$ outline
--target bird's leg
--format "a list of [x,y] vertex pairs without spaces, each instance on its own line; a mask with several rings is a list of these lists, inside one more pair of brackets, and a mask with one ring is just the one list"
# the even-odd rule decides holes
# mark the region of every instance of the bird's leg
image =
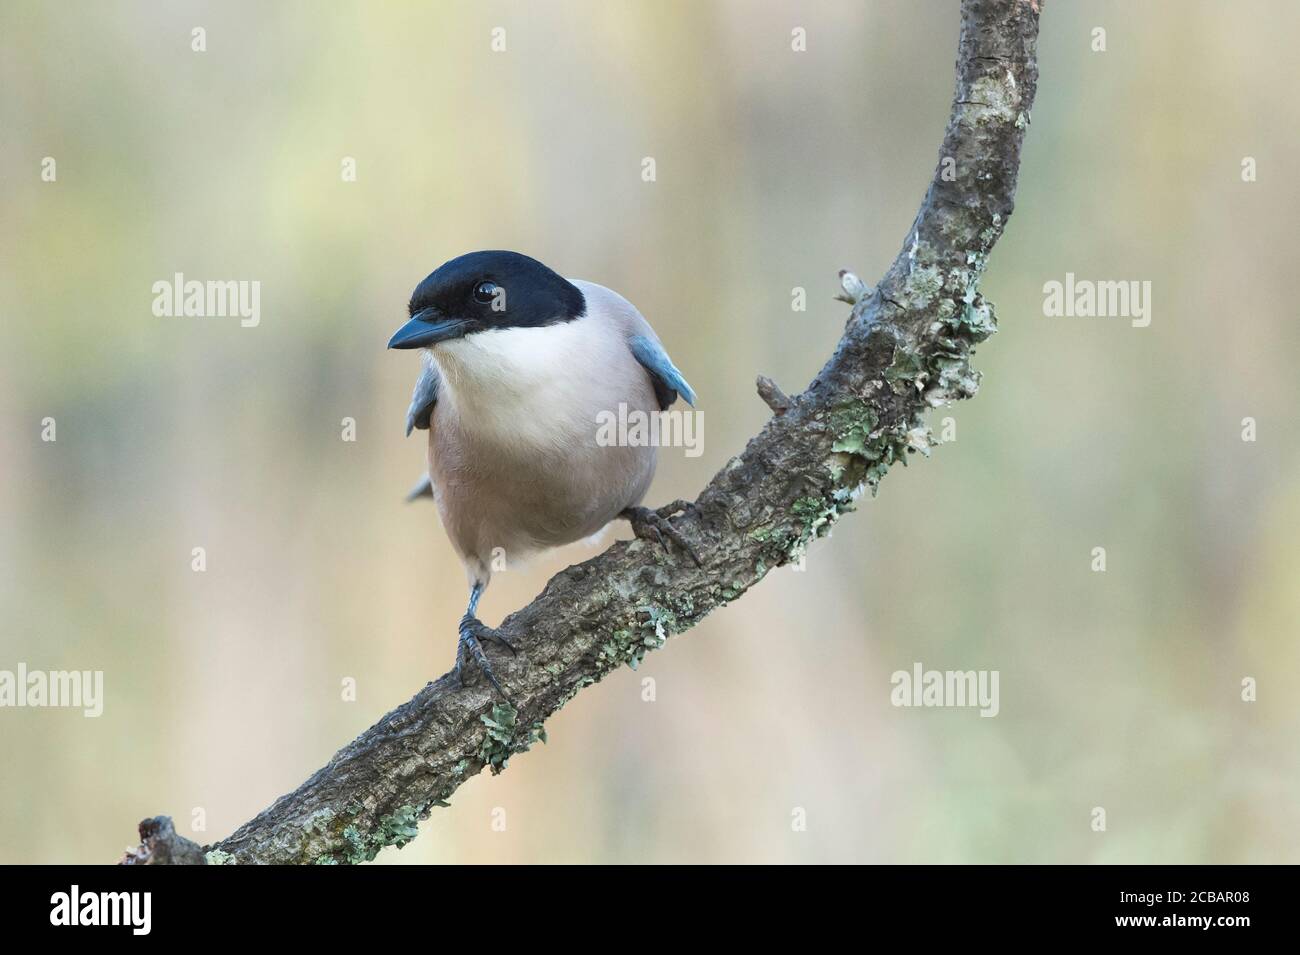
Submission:
[[703,565],[696,550],[670,522],[671,517],[682,512],[695,509],[694,503],[682,500],[676,500],[665,506],[655,509],[638,506],[625,508],[619,516],[629,521],[634,534],[639,538],[656,542],[666,549],[665,536],[689,554],[697,567]]
[[482,642],[491,642],[504,647],[515,655],[516,649],[499,631],[488,627],[476,617],[477,606],[485,586],[477,581],[471,588],[468,608],[459,625],[459,638],[456,662],[456,673],[463,686],[464,680],[462,667],[466,656],[471,656],[491,684],[504,699],[513,706],[509,698],[497,680],[482,646]]

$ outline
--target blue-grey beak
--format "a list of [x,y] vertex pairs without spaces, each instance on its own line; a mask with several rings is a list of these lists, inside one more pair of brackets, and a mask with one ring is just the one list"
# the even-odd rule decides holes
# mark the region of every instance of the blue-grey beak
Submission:
[[469,331],[469,322],[457,319],[446,319],[433,309],[425,309],[415,315],[395,333],[389,341],[387,348],[406,349],[429,347],[437,343],[462,336]]

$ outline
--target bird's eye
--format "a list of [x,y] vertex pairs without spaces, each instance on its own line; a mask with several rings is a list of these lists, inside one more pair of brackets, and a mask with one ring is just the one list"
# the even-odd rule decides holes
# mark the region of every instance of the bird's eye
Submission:
[[498,286],[494,283],[490,281],[485,281],[478,284],[474,289],[473,296],[476,301],[482,304],[490,304],[494,299],[498,290]]

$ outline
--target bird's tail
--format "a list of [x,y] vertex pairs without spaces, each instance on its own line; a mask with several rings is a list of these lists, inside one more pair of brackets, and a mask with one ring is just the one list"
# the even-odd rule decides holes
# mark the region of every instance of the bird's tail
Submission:
[[412,502],[420,498],[433,496],[431,479],[426,473],[406,495],[406,502]]

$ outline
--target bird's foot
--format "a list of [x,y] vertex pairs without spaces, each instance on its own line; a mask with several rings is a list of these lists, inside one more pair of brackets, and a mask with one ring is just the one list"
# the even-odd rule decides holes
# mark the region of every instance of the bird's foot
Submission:
[[509,650],[512,655],[517,653],[516,647],[497,630],[489,627],[468,612],[462,619],[459,626],[459,639],[455,673],[464,686],[464,665],[466,657],[471,657],[498,693],[512,706],[514,705],[497,680],[483,647],[484,642],[496,644]]
[[619,516],[628,520],[636,537],[656,542],[667,550],[668,548],[665,537],[674,542],[691,557],[697,567],[702,566],[701,559],[693,546],[672,524],[670,520],[672,516],[683,512],[696,510],[695,503],[677,499],[666,506],[655,509],[638,506],[628,507]]

